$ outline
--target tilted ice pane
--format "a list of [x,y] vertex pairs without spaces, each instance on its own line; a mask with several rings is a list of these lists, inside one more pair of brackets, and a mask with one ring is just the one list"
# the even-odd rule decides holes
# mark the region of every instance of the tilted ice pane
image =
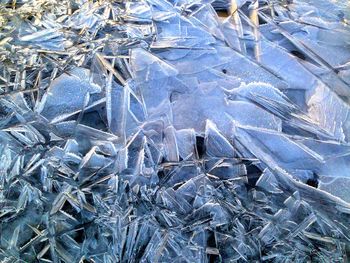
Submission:
[[207,155],[213,157],[226,157],[230,158],[234,157],[234,149],[232,145],[230,143],[218,130],[215,124],[213,123],[209,120],[206,121],[205,136],[205,147]]
[[[350,202],[350,197],[348,189],[349,189],[350,185],[350,179],[347,177],[337,177],[337,178],[326,176],[320,176],[319,181],[319,189],[323,190],[336,196],[347,202]],[[347,167],[347,173],[349,173],[349,169]]]
[[81,68],[77,68],[69,75],[64,73],[58,78],[53,81],[43,98],[38,108],[38,112],[50,121],[60,121],[67,117],[80,111],[89,104],[89,98],[91,94],[100,92],[100,87],[90,83],[89,80],[89,71]]
[[196,140],[195,131],[192,129],[182,129],[176,131],[176,137],[179,154],[180,157],[185,160],[195,158],[195,146]]
[[[275,131],[260,129],[254,129],[250,127],[244,127],[236,126],[234,134],[236,140],[245,146],[247,150],[267,164],[273,167],[280,165],[282,167],[286,169],[294,169],[299,168],[310,169],[314,169],[320,165],[324,161],[323,157],[310,149],[294,141],[287,136]],[[249,147],[249,142],[253,140],[254,142],[254,146]],[[289,148],[288,152],[284,151]]]
[[178,71],[173,67],[164,61],[160,59],[152,54],[144,50],[145,49],[133,49],[131,55],[131,66],[133,70],[135,78],[140,79],[144,81],[155,80],[161,78],[168,77],[176,75]]
[[343,141],[348,140],[349,136],[349,131],[346,125],[349,112],[349,106],[345,103],[333,92],[323,86],[319,86],[314,90],[308,93],[307,103],[309,108],[308,111],[308,116],[312,119],[318,122],[319,126],[327,131],[337,139]]
[[201,28],[197,27],[191,22],[191,18],[188,19],[178,14],[175,15],[165,21],[160,21],[156,23],[158,33],[159,31],[158,37],[155,42],[152,43],[152,46],[161,48],[164,47],[199,47],[202,45],[206,45],[216,42],[213,36]]
[[[244,101],[229,101],[228,104],[227,114],[229,114],[231,121],[238,123],[242,125],[253,127],[270,129],[278,131],[281,131],[282,127],[282,122],[279,117],[274,115],[262,108],[257,106],[252,103]],[[241,109],[244,109],[244,114],[242,114]],[[257,114],[259,115],[259,118],[256,118]]]

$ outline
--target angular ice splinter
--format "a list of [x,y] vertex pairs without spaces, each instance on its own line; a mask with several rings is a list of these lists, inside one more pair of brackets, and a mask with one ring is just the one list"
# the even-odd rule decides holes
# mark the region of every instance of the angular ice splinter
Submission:
[[37,112],[39,113],[51,122],[59,122],[77,113],[78,113],[91,103],[89,95],[101,92],[101,87],[98,86],[89,82],[89,70],[81,68],[76,68],[68,73],[64,73],[58,78],[53,81],[37,107]]

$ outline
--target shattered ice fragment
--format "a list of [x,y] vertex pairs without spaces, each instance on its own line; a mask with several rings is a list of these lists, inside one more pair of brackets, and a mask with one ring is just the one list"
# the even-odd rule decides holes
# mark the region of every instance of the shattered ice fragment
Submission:
[[54,80],[38,106],[37,111],[47,119],[54,123],[61,121],[81,111],[90,104],[90,95],[101,91],[101,88],[89,82],[89,74],[88,70],[80,68],[75,68],[69,75],[64,73],[58,78]]

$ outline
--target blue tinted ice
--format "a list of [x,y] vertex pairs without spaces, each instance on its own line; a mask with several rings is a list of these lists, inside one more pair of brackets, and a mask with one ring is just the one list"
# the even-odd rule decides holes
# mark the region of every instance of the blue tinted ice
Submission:
[[75,0],[65,1],[18,1],[0,0],[0,262],[199,262],[348,262],[350,250],[350,61],[349,5],[347,1],[315,0],[298,0],[254,1],[250,0],[216,1],[190,0],[96,1]]

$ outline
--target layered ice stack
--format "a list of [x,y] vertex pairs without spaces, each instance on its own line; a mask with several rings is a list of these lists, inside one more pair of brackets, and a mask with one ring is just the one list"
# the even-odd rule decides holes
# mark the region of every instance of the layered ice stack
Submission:
[[[216,1],[200,0],[150,0],[134,1],[40,0],[16,1],[0,0],[0,262],[301,262],[348,262],[350,258],[350,16],[349,1],[315,0]],[[226,18],[217,15],[215,8],[227,11]]]

